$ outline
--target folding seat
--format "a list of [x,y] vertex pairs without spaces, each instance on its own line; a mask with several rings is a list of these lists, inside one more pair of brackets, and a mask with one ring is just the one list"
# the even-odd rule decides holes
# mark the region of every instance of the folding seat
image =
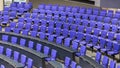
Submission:
[[24,18],[23,17],[19,17],[18,20],[18,22],[24,22]]
[[105,23],[104,26],[104,30],[105,30],[109,31],[111,26],[110,24]]
[[72,7],[71,12],[73,13],[77,13],[79,9],[79,7],[75,6],[76,7]]
[[21,38],[20,41],[19,45],[20,43],[20,46],[25,46],[26,44],[26,39]]
[[55,16],[55,15],[59,16],[60,12],[58,11],[53,11],[53,15]]
[[19,28],[15,28],[14,27],[13,32],[19,34],[20,33],[20,29]]
[[27,18],[26,21],[26,23],[32,23],[32,19],[31,18]]
[[86,27],[86,34],[91,34],[92,32],[92,27]]
[[102,60],[102,64],[104,68],[108,68],[109,58],[106,56],[104,56]]
[[9,16],[3,16],[3,22],[2,20],[1,24],[6,25],[8,22],[9,24]]
[[46,34],[49,35],[49,34],[53,34],[54,30],[54,28],[52,27],[48,27],[47,30],[48,30]]
[[70,30],[69,33],[69,37],[73,39],[76,37],[76,31],[72,30]]
[[22,29],[24,25],[24,23],[22,22],[18,22],[17,27],[17,28]]
[[15,7],[11,7],[11,9],[9,10],[13,11],[17,11],[17,8]]
[[54,42],[54,37],[55,39],[56,35],[48,35],[48,41],[53,42]]
[[52,61],[56,60],[57,52],[55,49],[52,49],[50,58],[46,58],[47,61]]
[[102,22],[103,20],[103,16],[97,16],[97,19],[95,20]]
[[33,9],[32,13],[38,13],[38,9]]
[[76,53],[76,56],[85,56],[86,54],[86,46],[81,46],[79,52]]
[[112,32],[116,32],[114,33],[118,32],[118,27],[115,25],[111,25],[111,28]]
[[4,65],[0,65],[0,68],[5,68],[5,66]]
[[108,32],[108,39],[113,40],[115,36],[115,33],[113,32]]
[[115,13],[113,17],[116,18],[120,19],[120,14],[119,13]]
[[94,10],[92,8],[88,8],[87,10],[86,8],[86,14],[92,14],[92,10]]
[[39,10],[40,15],[41,14],[45,14],[45,10],[44,9],[40,9],[42,10]]
[[85,7],[81,7],[79,11],[79,13],[84,14],[86,12],[86,8]]
[[66,12],[71,12],[72,10],[72,6],[66,6],[65,11]]
[[58,11],[64,11],[65,10],[65,6],[59,6],[58,9]]
[[101,10],[100,12],[100,16],[106,16],[107,12],[107,10]]
[[58,5],[53,5],[51,8],[52,11],[57,11],[58,9]]
[[82,19],[88,19],[88,14],[82,14]]
[[47,22],[45,19],[42,19],[41,21],[41,25],[42,25],[46,26]]
[[70,65],[71,68],[76,68],[77,67],[77,63],[74,61],[72,61]]
[[16,22],[11,22],[10,25],[9,25],[11,29],[16,27]]
[[70,38],[65,38],[64,41],[64,46],[69,47],[71,44],[72,39]]
[[93,35],[91,40],[92,42],[92,44],[88,44],[88,46],[92,48],[93,47],[97,45],[99,40],[98,41],[98,37]]
[[52,5],[50,4],[49,4],[45,6],[45,10],[51,10]]
[[3,11],[3,16],[9,15],[9,11]]
[[39,24],[40,20],[38,19],[34,19],[33,23],[35,24]]
[[11,7],[15,7],[18,6],[14,3],[11,3],[10,6]]
[[100,22],[95,23],[97,24],[97,28],[102,29],[103,29],[103,24],[104,23]]
[[62,28],[55,28],[55,35],[60,36],[62,30],[60,29]]
[[60,44],[61,45],[63,41],[64,37],[62,36],[58,36],[56,39],[56,44]]
[[66,12],[62,11],[60,12],[60,16],[66,16]]
[[84,19],[82,22],[83,27],[84,26],[88,26],[89,22],[88,20]]
[[90,42],[92,38],[93,37],[89,34],[86,34],[85,41],[86,43],[90,43]]
[[45,19],[45,14],[39,14],[38,18],[41,19]]
[[31,23],[26,23],[25,25],[25,29],[28,30],[32,29],[31,28]]
[[107,43],[106,39],[99,37],[99,45],[93,47],[98,50],[105,48],[106,43]]
[[39,32],[39,38],[41,39],[45,39],[46,38],[46,34],[43,32]]
[[81,19],[80,18],[76,18],[74,22],[76,25],[80,25],[81,23]]
[[75,30],[76,32],[77,26],[76,24],[72,24],[70,27],[70,30]]
[[116,34],[116,41],[119,42],[120,42],[120,34]]
[[46,26],[42,25],[41,27],[40,25],[40,31],[45,33],[46,31]]
[[24,17],[26,21],[26,18],[30,18],[31,14],[28,12],[24,14]]
[[69,29],[70,24],[68,23],[63,23],[63,29]]
[[44,46],[44,50],[43,51],[45,55],[48,55],[49,53],[50,48],[46,46]]
[[19,8],[17,15],[21,17],[21,16],[24,12],[24,8]]
[[76,35],[76,39],[74,41],[78,42],[83,40],[84,38],[84,34],[80,32],[79,31]]
[[[32,13],[31,16],[33,22],[38,16],[38,14],[36,13]],[[29,16],[28,18],[30,18]]]
[[44,9],[45,8],[45,4],[41,4],[37,7],[40,9]]
[[110,62],[109,68],[116,68],[116,62],[112,60]]
[[80,17],[81,19],[82,14],[78,13],[74,13],[74,17],[79,19]]
[[38,31],[39,26],[37,24],[33,24],[33,28],[32,26],[33,31]]
[[25,65],[27,58],[24,54],[22,54],[20,60],[20,62],[24,65]]
[[96,15],[90,15],[89,18],[91,21],[95,21],[96,19]]
[[58,15],[54,15],[53,18],[54,21],[58,21],[59,20],[59,16]]
[[7,35],[2,35],[2,41],[3,41],[7,42],[9,38],[9,36]]
[[0,54],[3,54],[4,48],[3,46],[0,46]]
[[10,11],[10,8],[6,6],[4,6],[4,11]]
[[14,51],[14,53],[13,57],[16,62],[17,60],[18,62],[19,58],[20,53],[16,51]]
[[119,53],[120,49],[120,45],[115,41],[114,43],[113,41],[113,49],[107,52],[107,54],[113,56]]
[[9,27],[5,27],[5,32],[11,32],[11,28]]
[[30,58],[28,58],[27,63],[27,68],[33,68],[33,60]]
[[104,20],[105,23],[110,23],[111,19],[110,17],[105,17]]
[[61,22],[56,22],[55,24],[56,28],[61,28],[63,23]]
[[59,21],[66,22],[66,16],[61,16],[59,19],[61,20]]
[[33,41],[29,41],[28,46],[28,48],[33,49],[34,45],[34,42]]
[[14,11],[11,11],[9,14],[9,18],[13,20],[15,17],[16,19],[16,14],[18,14]]
[[72,48],[73,50],[77,50],[79,45],[78,42],[73,41],[72,44]]
[[107,34],[107,31],[105,30],[101,30],[101,36],[102,38],[106,38]]
[[94,8],[93,11],[93,15],[98,15],[99,13],[99,9],[98,8]]
[[9,48],[7,48],[6,51],[6,56],[10,58],[12,54],[12,50]]
[[46,18],[46,20],[52,20],[52,15],[47,15]]
[[65,37],[68,37],[69,30],[67,29],[63,29],[62,31],[62,35]]
[[37,35],[37,31],[30,31],[30,35],[33,37],[36,37]]
[[48,26],[51,27],[55,27],[55,24],[56,22],[52,20],[49,20],[48,22]]
[[93,33],[95,36],[99,36],[100,34],[100,29],[96,28],[95,28]]
[[17,42],[17,37],[13,37],[15,36],[11,37],[11,42],[12,44],[16,44]]
[[91,25],[89,26],[95,28],[96,26],[96,22],[94,21],[90,21],[89,25]]
[[41,52],[42,48],[42,44],[37,43],[36,47],[36,51],[39,52]]
[[101,53],[99,52],[96,53],[95,61],[100,64],[101,60]]
[[17,8],[23,8],[23,5],[19,3],[18,5],[17,3]]
[[24,4],[24,10],[25,12],[30,11],[31,7],[29,4]]
[[65,67],[63,68],[69,68],[70,63],[71,59],[69,57],[65,57],[65,59],[64,63]]
[[113,17],[113,15],[114,11],[112,10],[108,10],[108,13],[105,15],[108,17]]
[[113,18],[111,21],[111,24],[115,25],[119,24],[118,23],[117,24],[118,20],[117,18]]
[[105,48],[101,48],[101,52],[107,52],[111,50],[112,50],[113,42],[109,40],[107,40],[106,47]]
[[84,32],[85,26],[80,26],[82,25],[78,26],[78,32]]

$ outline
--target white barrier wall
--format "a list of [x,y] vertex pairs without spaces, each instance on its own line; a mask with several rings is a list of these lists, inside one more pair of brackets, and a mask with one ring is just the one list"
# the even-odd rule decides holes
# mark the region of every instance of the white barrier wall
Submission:
[[3,10],[3,0],[0,0],[0,11]]

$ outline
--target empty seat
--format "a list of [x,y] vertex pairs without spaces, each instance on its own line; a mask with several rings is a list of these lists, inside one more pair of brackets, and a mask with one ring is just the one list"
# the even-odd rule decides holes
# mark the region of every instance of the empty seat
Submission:
[[57,52],[56,50],[52,49],[51,53],[51,57],[50,58],[46,58],[47,61],[51,61],[56,60]]
[[29,30],[25,30],[27,29],[23,30],[22,31],[22,35],[28,35]]
[[11,42],[12,44],[16,44],[17,42],[17,37],[11,37]]
[[30,35],[33,37],[36,37],[37,35],[37,31],[30,31]]
[[55,39],[56,35],[48,35],[48,41],[53,42],[54,42],[54,37]]
[[72,44],[72,48],[73,50],[77,50],[79,45],[78,42],[73,41]]
[[48,55],[49,53],[50,48],[46,46],[44,46],[44,50],[43,51],[45,55]]
[[101,53],[99,52],[96,53],[95,61],[100,64],[101,60]]
[[118,27],[116,25],[112,25],[111,28],[112,28],[112,32],[118,32]]
[[65,29],[69,29],[70,24],[68,23],[63,23],[63,28]]
[[62,35],[65,37],[68,37],[69,30],[67,29],[63,29],[62,31]]
[[69,47],[71,43],[71,40],[73,39],[69,38],[65,38],[64,41],[64,46],[65,46]]
[[108,68],[109,58],[106,56],[104,56],[102,60],[102,64],[104,68]]
[[2,41],[8,41],[8,37],[10,36],[6,35],[2,35]]
[[38,31],[39,26],[37,25],[39,24],[34,24],[32,28],[34,32],[35,31]]
[[115,36],[115,33],[113,32],[108,32],[108,39],[113,40]]
[[94,21],[90,21],[90,27],[91,27],[95,28],[96,26],[96,22]]
[[34,46],[34,42],[33,41],[29,41],[28,46],[28,47],[32,49]]
[[107,31],[106,30],[102,30],[101,33],[101,37],[106,38],[107,34]]
[[14,27],[13,32],[19,34],[21,29],[17,28],[15,28]]
[[104,24],[104,30],[105,30],[109,31],[111,26],[110,24]]
[[89,22],[89,21],[85,19],[83,20],[82,21],[82,25],[84,26],[88,26]]
[[104,20],[105,23],[110,23],[111,18],[109,17],[105,17]]
[[76,68],[77,64],[75,61],[72,61],[70,65],[71,68]]
[[5,66],[4,65],[0,65],[0,68],[5,68]]
[[20,44],[21,46],[25,46],[26,40],[22,38],[20,40]]
[[16,62],[17,60],[18,62],[19,58],[20,53],[16,51],[14,51],[14,56],[13,57]]
[[63,23],[61,22],[57,22],[55,23],[56,27],[57,28],[61,28]]
[[81,50],[77,53],[75,54],[78,56],[85,56],[86,54],[86,46],[81,46],[80,49]]
[[118,24],[118,19],[117,18],[113,18],[111,21],[111,24],[116,25]]
[[74,39],[76,36],[76,31],[72,30],[70,30],[69,35],[70,38]]
[[15,28],[16,26],[16,22],[11,22],[10,25],[11,28]]
[[9,48],[7,48],[6,51],[6,56],[10,58],[12,54],[12,50]]
[[102,22],[103,20],[103,16],[97,16],[97,21]]
[[86,27],[83,26],[78,26],[78,31],[80,32],[84,32],[84,28]]
[[86,27],[86,34],[91,34],[92,32],[92,27]]
[[60,36],[61,32],[61,28],[55,28],[55,34],[58,36]]
[[42,32],[46,32],[46,26],[42,26],[44,25],[40,26],[40,31]]
[[72,60],[68,57],[65,57],[65,59],[64,63],[65,67],[63,68],[68,68],[70,64],[70,60]]
[[20,60],[20,62],[24,65],[25,65],[27,58],[24,54],[22,54]]
[[33,64],[33,60],[30,58],[28,58],[27,63],[27,68],[32,68]]
[[91,15],[90,14],[89,19],[92,21],[96,20],[96,15]]
[[0,54],[3,54],[4,47],[2,46],[0,46]]
[[100,12],[100,16],[106,16],[107,12],[107,10],[101,10]]
[[116,68],[116,62],[112,60],[110,62],[109,68]]
[[42,32],[39,32],[39,38],[41,39],[45,39],[46,38],[46,34]]
[[96,29],[98,28],[94,29],[93,35],[94,34],[95,36],[99,36],[100,34],[100,29]]
[[42,46],[41,44],[37,43],[36,47],[36,51],[41,52]]
[[96,23],[97,27],[97,28],[102,29],[103,29],[103,23],[102,22],[98,22]]
[[56,43],[58,44],[62,44],[64,37],[62,36],[60,36],[56,38]]

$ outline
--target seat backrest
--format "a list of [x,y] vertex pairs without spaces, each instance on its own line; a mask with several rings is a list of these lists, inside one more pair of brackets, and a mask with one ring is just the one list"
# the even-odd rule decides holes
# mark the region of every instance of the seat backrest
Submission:
[[25,46],[26,42],[26,40],[22,38],[20,40],[20,44],[21,46]]
[[78,43],[74,41],[72,43],[72,49],[77,50],[78,46]]
[[22,64],[24,64],[25,66],[26,58],[27,60],[26,55],[22,54],[21,56],[21,60],[20,58]]
[[72,68],[76,68],[76,64],[78,64],[74,61],[72,61],[70,67]]
[[14,51],[14,57],[13,55],[14,59],[14,60],[18,61],[19,57],[19,55],[20,53],[16,51]]
[[97,63],[100,63],[101,58],[101,54],[102,53],[98,52],[97,51],[95,59]]
[[81,46],[80,48],[80,52],[81,56],[87,55],[86,54],[86,46]]
[[28,58],[27,62],[27,66],[28,68],[32,68],[33,62],[34,61],[30,58]]
[[12,49],[8,48],[6,50],[6,55],[7,57],[11,57],[12,53]]
[[34,42],[33,41],[29,41],[28,46],[28,47],[32,49],[34,46]]
[[8,37],[10,36],[6,35],[2,35],[2,41],[8,41]]
[[49,47],[45,46],[44,47],[44,54],[47,55],[49,54]]
[[112,60],[111,59],[109,68],[116,68],[116,62]]
[[52,49],[51,53],[51,57],[54,59],[56,59],[57,53],[57,51],[53,49]]
[[41,44],[37,43],[36,47],[36,51],[41,52],[42,46]]
[[3,54],[4,47],[2,46],[0,46],[0,54]]
[[70,60],[72,60],[68,57],[65,57],[65,63],[64,61],[65,66],[69,66],[70,64]]
[[11,40],[12,43],[15,44],[17,43],[17,37],[12,37]]
[[109,60],[107,56],[104,56],[102,60],[102,63],[105,68],[109,67],[108,66]]

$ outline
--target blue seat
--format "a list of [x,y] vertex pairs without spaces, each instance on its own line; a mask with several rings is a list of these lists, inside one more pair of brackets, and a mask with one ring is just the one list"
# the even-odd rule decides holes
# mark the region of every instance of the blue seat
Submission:
[[106,38],[107,34],[107,31],[106,30],[102,30],[101,33],[101,37]]
[[99,10],[100,9],[96,8],[94,9],[93,10],[93,15],[98,15],[99,14]]
[[53,18],[54,21],[58,21],[59,20],[59,16],[58,15],[54,15]]
[[16,23],[15,22],[11,22],[10,24],[10,28],[15,28],[16,27]]
[[47,30],[48,35],[49,34],[53,34],[54,30],[54,28],[52,27],[48,27]]
[[14,11],[11,11],[9,14],[9,18],[13,20],[15,17],[16,19],[16,14],[18,14]]
[[33,24],[39,24],[40,22],[41,21],[37,18],[36,19],[35,18],[33,22],[35,23]]
[[78,42],[73,41],[72,44],[72,48],[73,50],[77,50],[79,45]]
[[101,58],[101,53],[99,52],[96,53],[95,61],[100,64]]
[[85,7],[81,7],[79,11],[79,13],[84,14],[86,11],[85,12],[86,8]]
[[86,34],[91,34],[92,32],[92,27],[86,27]]
[[[12,28],[9,27],[5,27],[5,32],[11,32],[11,30]],[[13,29],[14,29],[14,28]]]
[[72,61],[70,65],[71,68],[76,68],[77,67],[77,63],[74,61]]
[[59,16],[59,13],[61,12],[57,11],[53,11],[53,15],[55,15]]
[[71,12],[73,13],[77,13],[79,9],[79,7],[75,6],[76,7],[72,7]]
[[87,10],[86,8],[86,14],[92,14],[92,10],[94,10],[92,8],[88,8]]
[[109,68],[116,68],[116,62],[112,60],[110,62]]
[[109,58],[106,56],[104,56],[102,60],[102,64],[104,68],[108,68]]
[[108,39],[113,40],[115,36],[115,33],[113,32],[108,32]]
[[38,13],[38,9],[34,9],[33,8],[32,13]]
[[102,22],[98,22],[96,23],[97,27],[97,28],[102,29],[103,29],[103,23]]
[[45,33],[46,31],[46,26],[42,25],[41,27],[40,25],[40,31]]
[[89,21],[85,19],[83,20],[82,21],[82,25],[84,26],[88,26],[89,22]]
[[72,17],[68,17],[67,20],[68,23],[73,23],[74,22],[74,18]]
[[45,14],[39,14],[38,18],[41,19],[45,19]]
[[[36,13],[32,13],[31,16],[33,22],[38,16],[38,14]],[[30,18],[29,16],[28,18]]]
[[104,24],[104,30],[105,30],[109,31],[111,27],[111,25],[109,24]]
[[3,16],[8,15],[9,15],[9,12],[7,11],[3,11],[2,15],[3,13]]
[[114,11],[112,10],[108,10],[108,13],[105,15],[108,17],[113,17]]
[[96,26],[96,22],[94,21],[90,21],[89,25],[90,23],[90,27],[91,27],[95,28]]
[[49,53],[50,48],[46,46],[44,46],[44,50],[43,51],[45,55],[48,55]]
[[27,60],[27,59],[26,55],[22,54],[21,55],[20,61],[24,66],[25,64]]
[[76,37],[76,31],[72,30],[70,30],[69,33],[69,37],[73,39]]
[[32,19],[30,18],[26,18],[26,23],[32,23]]
[[25,46],[26,42],[26,40],[22,38],[20,40],[20,44],[19,42],[20,46]]
[[32,29],[31,28],[31,23],[26,23],[25,25],[25,29],[28,30]]
[[65,11],[65,6],[62,6],[62,5],[58,7],[58,11]]
[[39,38],[41,39],[45,39],[46,38],[46,34],[42,32],[39,32]]
[[42,25],[46,26],[47,22],[45,19],[42,19],[41,21],[41,25]]
[[54,42],[54,38],[57,36],[54,35],[48,35],[48,41],[53,42]]
[[66,13],[68,17],[73,17],[74,15],[74,13],[69,12],[67,13]]
[[14,51],[14,56],[13,57],[16,62],[17,60],[18,62],[19,58],[20,53],[16,51]]
[[78,26],[78,31],[80,32],[84,32],[85,27],[83,26]]
[[35,31],[38,31],[39,26],[37,25],[39,24],[34,24],[32,28],[34,32]]
[[96,30],[95,28],[93,33],[95,36],[99,36],[100,34],[100,29],[96,28]]
[[72,6],[66,6],[65,11],[66,12],[71,12],[72,10]]
[[62,31],[62,35],[65,37],[68,37],[69,30],[67,29],[63,29]]
[[92,36],[91,42],[92,40],[91,44],[89,44],[86,46],[92,47],[97,45],[99,40],[98,41],[98,37],[96,36]]
[[36,51],[39,52],[41,52],[42,48],[42,45],[38,43],[37,43],[36,47]]
[[76,18],[75,20],[75,24],[78,25],[82,24],[81,23],[81,19],[80,18]]
[[107,54],[110,55],[114,56],[115,55],[119,53],[120,49],[119,43],[115,42],[113,42],[113,46],[112,50],[108,51]]
[[53,11],[57,11],[58,7],[58,5],[52,5],[51,10]]
[[0,23],[3,25],[7,25],[5,24],[9,23],[9,18],[6,14],[4,17],[3,15],[3,21]]
[[28,44],[28,48],[33,49],[34,45],[34,42],[33,41],[29,41]]
[[76,37],[77,37],[74,41],[78,42],[83,40],[84,38],[84,34],[82,32],[78,32],[76,35]]
[[0,54],[3,54],[4,48],[3,46],[0,46]]
[[52,15],[47,15],[46,18],[48,20],[52,20]]
[[68,68],[70,64],[71,59],[69,57],[65,57],[64,66],[65,64],[64,68]]
[[3,41],[7,42],[9,38],[9,36],[7,35],[2,35],[2,41]]
[[56,38],[56,43],[58,44],[62,44],[64,37],[62,36],[60,36]]
[[48,23],[49,27],[55,27],[55,21],[51,20],[50,19]]
[[25,30],[27,29],[23,30],[22,31],[22,35],[26,35],[27,37],[29,30]]
[[107,10],[101,10],[100,12],[100,16],[106,16],[107,12]]
[[46,58],[47,61],[52,61],[56,60],[57,52],[55,49],[52,49],[50,58]]
[[110,17],[105,17],[104,20],[105,23],[110,23],[111,19]]
[[89,14],[82,14],[82,19],[86,19],[87,20],[89,16],[87,15]]
[[96,19],[96,15],[90,15],[89,18],[91,21],[95,21]]
[[56,22],[55,24],[56,28],[61,28],[63,23],[61,22]]
[[116,18],[120,19],[118,18],[120,18],[120,14],[119,13],[115,13],[113,17]]
[[119,42],[120,42],[120,34],[116,34],[116,41]]
[[86,54],[86,46],[81,46],[79,52],[76,53],[76,56],[85,56]]
[[117,68],[120,68],[120,65],[118,65]]
[[62,28],[55,28],[55,35],[60,36],[62,30],[60,29]]
[[23,17],[19,17],[18,20],[18,22],[24,22],[24,18]]
[[6,56],[10,58],[12,55],[12,49],[8,48],[6,50]]
[[36,37],[37,35],[37,31],[30,31],[30,35],[33,37]]
[[116,18],[114,18],[111,20],[111,24],[116,25],[117,25],[118,19]]
[[12,44],[16,44],[17,42],[17,37],[13,37],[15,36],[11,37],[11,42]]
[[116,25],[113,25],[111,26],[112,32],[118,32],[118,27]]
[[38,9],[44,9],[45,8],[45,4],[40,4],[38,7]]
[[18,22],[17,27],[17,28],[22,29],[24,27],[24,23],[22,22]]
[[77,29],[77,25],[76,24],[72,24],[70,27],[70,30],[76,30]]
[[65,38],[64,41],[64,46],[69,47],[71,43],[72,39],[70,38]]
[[101,52],[107,52],[111,50],[112,50],[113,42],[109,40],[107,40],[107,43],[105,48],[101,48]]
[[20,16],[24,14],[24,8],[19,8],[17,15],[20,17],[22,17]]
[[32,6],[29,4],[24,4],[24,8],[25,12],[30,11],[30,10]]
[[63,23],[63,29],[69,29],[70,25],[69,23]]
[[92,38],[93,37],[89,34],[86,34],[85,41],[86,43],[90,43],[90,42]]
[[27,68],[32,68],[33,66],[33,60],[30,58],[28,58],[27,63]]
[[62,11],[60,13],[61,16],[66,16],[66,12]]
[[58,19],[61,20],[59,21],[66,22],[66,18],[67,20],[66,16],[62,16]]
[[20,33],[20,29],[19,28],[15,28],[14,27],[13,32],[19,34]]
[[100,22],[104,21],[103,20],[103,16],[97,16],[97,19],[96,20]]

